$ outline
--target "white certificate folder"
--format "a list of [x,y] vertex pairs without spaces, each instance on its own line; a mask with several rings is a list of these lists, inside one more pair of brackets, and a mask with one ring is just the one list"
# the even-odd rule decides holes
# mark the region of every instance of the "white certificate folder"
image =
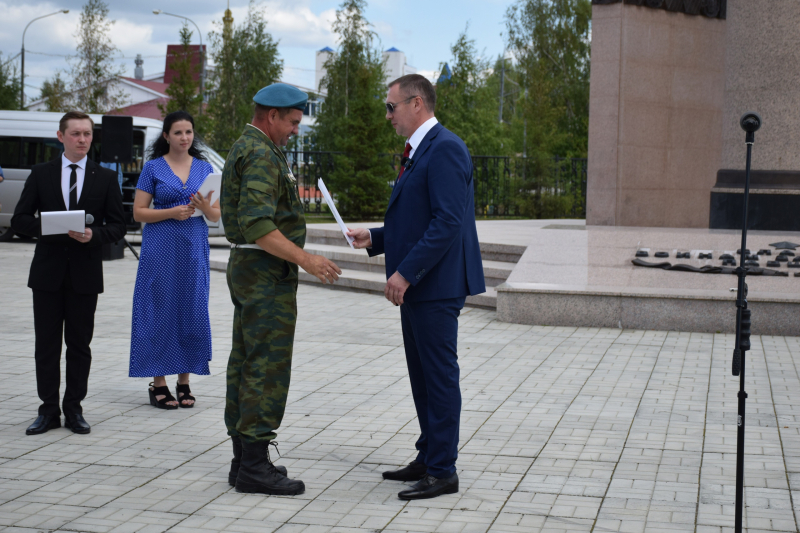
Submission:
[[60,211],[40,212],[41,224],[41,235],[47,235],[66,234],[70,231],[74,231],[83,233],[86,227],[85,220],[85,210],[72,210],[70,211]]
[[[221,181],[222,175],[220,174],[212,173],[207,175],[205,180],[198,190],[198,192],[202,194],[204,198],[207,197],[212,190],[213,194],[210,200],[210,204],[213,206],[215,202],[219,199],[221,190]],[[203,213],[199,210],[195,210],[193,217],[201,216]]]
[[333,200],[322,179],[318,179],[318,185],[319,189],[323,196],[329,208],[340,228],[346,240],[352,249],[354,249],[353,243],[354,239],[346,234],[348,230],[337,210]]

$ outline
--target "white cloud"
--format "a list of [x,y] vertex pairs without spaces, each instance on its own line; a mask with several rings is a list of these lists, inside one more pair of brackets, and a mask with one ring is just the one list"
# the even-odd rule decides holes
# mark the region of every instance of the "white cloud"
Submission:
[[134,50],[138,53],[165,52],[165,47],[159,44],[151,43],[154,30],[152,24],[139,24],[124,20],[117,20],[112,27],[111,35],[114,43],[121,51],[129,51],[123,55],[130,55]]
[[335,17],[335,10],[331,9],[322,12],[318,15],[313,13],[308,7],[297,9],[290,9],[283,8],[272,10],[267,10],[268,29],[275,37],[280,39],[283,44],[298,46],[308,45],[320,48],[334,44],[335,38],[331,30]]
[[[332,32],[332,25],[335,20],[335,9],[329,9],[316,14],[308,6],[298,5],[303,2],[291,2],[284,0],[271,0],[257,4],[263,9],[267,27],[267,31],[284,45],[301,47],[306,46],[317,48],[335,45],[335,37]],[[235,25],[240,25],[246,18],[248,9],[247,5],[231,8]],[[218,21],[222,19],[225,10],[221,10],[210,18]],[[216,26],[208,29],[220,30]]]
[[[0,50],[7,52],[21,49],[23,29],[36,18],[59,11],[62,7],[49,2],[34,5],[24,3],[0,2],[0,11],[3,15],[3,24],[7,31],[0,33]],[[58,14],[35,21],[29,26],[25,36],[26,48],[60,46],[73,47],[75,40],[73,35],[79,16],[77,12],[71,11],[67,14]],[[7,30],[11,28],[16,29],[13,33]]]
[[382,21],[372,22],[373,30],[380,37],[381,43],[384,50],[397,45],[395,44],[396,37],[394,31],[393,26],[388,23]]

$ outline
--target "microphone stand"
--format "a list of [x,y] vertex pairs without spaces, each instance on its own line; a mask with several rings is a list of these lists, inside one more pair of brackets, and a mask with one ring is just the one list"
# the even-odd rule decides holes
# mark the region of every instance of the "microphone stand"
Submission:
[[128,242],[126,238],[123,238],[124,243],[136,258],[138,260],[140,259],[139,255],[130,243]]
[[754,133],[761,127],[761,117],[756,113],[749,112],[741,117],[740,124],[746,133],[746,141],[747,149],[745,179],[743,202],[743,219],[739,267],[735,270],[738,277],[738,286],[736,304],[736,332],[735,345],[732,361],[732,375],[740,377],[740,389],[738,394],[736,490],[735,511],[735,533],[742,533],[744,474],[745,414],[745,407],[747,395],[744,389],[745,377],[743,360],[744,352],[750,349],[750,323],[751,311],[747,306],[746,300],[748,288],[745,280],[747,271],[744,265],[747,257],[746,244],[748,221],[748,213],[749,191],[752,147],[754,143]]

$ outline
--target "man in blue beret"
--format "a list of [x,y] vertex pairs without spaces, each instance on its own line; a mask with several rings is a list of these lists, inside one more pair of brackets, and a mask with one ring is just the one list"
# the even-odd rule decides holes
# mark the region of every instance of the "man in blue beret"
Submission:
[[276,83],[260,90],[254,97],[255,107],[253,120],[230,150],[223,171],[220,203],[226,237],[231,244],[227,273],[227,280],[234,307],[232,345],[227,370],[225,422],[233,444],[234,455],[228,481],[239,492],[284,495],[295,495],[304,492],[303,481],[288,479],[285,467],[272,465],[268,449],[270,444],[275,445],[276,431],[282,422],[289,388],[293,344],[297,314],[296,297],[299,266],[325,283],[335,282],[342,271],[327,258],[305,252],[306,225],[296,180],[281,149],[298,130],[308,96],[293,86]]

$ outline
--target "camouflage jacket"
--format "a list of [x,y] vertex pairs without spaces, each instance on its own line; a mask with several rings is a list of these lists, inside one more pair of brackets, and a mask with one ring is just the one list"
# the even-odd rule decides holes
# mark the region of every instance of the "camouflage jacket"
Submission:
[[220,203],[223,223],[227,240],[235,244],[253,243],[259,238],[277,229],[287,238],[301,248],[305,245],[306,229],[303,207],[300,201],[296,181],[282,152],[262,131],[249,124],[230,150],[223,170]]

